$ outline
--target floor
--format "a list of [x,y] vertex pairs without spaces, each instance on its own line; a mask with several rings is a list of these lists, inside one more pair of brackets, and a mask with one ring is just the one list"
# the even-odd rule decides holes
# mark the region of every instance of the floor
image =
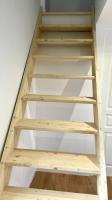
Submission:
[[[31,187],[41,189],[45,189],[61,191],[75,192],[79,193],[79,192],[92,194],[96,194],[96,177],[82,177],[70,175],[58,174],[48,173],[38,172],[38,176],[36,172],[36,174],[31,184]],[[109,200],[112,200],[112,178],[108,177],[108,184]],[[80,184],[80,188],[79,186]]]

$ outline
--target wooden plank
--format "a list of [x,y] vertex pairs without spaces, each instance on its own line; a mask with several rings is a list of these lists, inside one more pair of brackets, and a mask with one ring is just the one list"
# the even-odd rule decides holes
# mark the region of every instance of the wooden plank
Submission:
[[70,200],[99,200],[98,195],[82,194],[66,192],[57,191],[47,190],[38,189],[28,188],[21,188],[11,187],[6,187],[2,196],[2,200],[38,200]]
[[42,15],[45,16],[61,16],[59,15],[63,16],[67,15],[68,16],[72,16],[72,15],[76,16],[80,16],[83,15],[81,16],[88,15],[92,15],[92,12],[43,12]]
[[13,153],[10,154],[5,162],[5,163],[9,165],[20,166],[32,167],[36,168],[40,171],[43,170],[47,170],[64,173],[76,173],[76,172],[88,174],[94,175],[92,174],[98,175],[99,173],[99,169],[96,157],[93,155],[83,155],[79,154],[61,153],[57,152],[39,151],[31,150],[19,149],[15,149]]
[[42,39],[37,39],[36,42],[40,45],[90,45],[94,42],[93,41],[92,39],[48,39],[44,38]]
[[65,32],[70,31],[87,31],[87,32],[92,30],[92,25],[91,24],[85,25],[87,24],[83,25],[85,24],[78,25],[80,24],[76,25],[70,24],[63,25],[65,24],[58,24],[54,25],[49,24],[45,25],[41,25],[39,26],[41,31],[67,31]]
[[6,186],[9,184],[10,178],[12,167],[11,166],[7,166],[3,163],[0,163],[0,200],[2,200],[2,198],[1,197]]
[[30,77],[33,78],[38,78],[53,79],[75,79],[73,80],[77,79],[75,80],[80,79],[89,80],[93,80],[96,78],[93,76],[89,75],[85,76],[87,75],[76,75],[78,76],[70,75],[64,75],[50,74],[31,74]]
[[77,97],[73,96],[64,96],[48,95],[39,95],[30,94],[26,95],[22,97],[23,101],[35,101],[50,102],[56,102],[71,103],[80,103],[91,104],[95,104],[96,102],[96,100],[94,98],[90,97],[82,97],[78,96],[80,97],[76,96]]
[[94,123],[80,122],[69,121],[53,120],[37,120],[33,119],[35,120],[29,119],[21,119],[23,120],[18,120],[18,121],[15,126],[15,129],[19,129],[32,130],[49,131],[54,131],[65,132],[76,133],[74,132],[79,133],[92,133],[96,134],[97,132],[97,130],[95,126],[94,127]]
[[98,137],[96,137],[96,151],[99,162],[100,168],[100,174],[97,179],[97,189],[99,196],[100,200],[108,200],[107,186],[106,169],[105,159],[104,136],[102,128],[101,115],[101,98],[100,89],[99,82],[100,84],[99,77],[99,70],[97,58],[97,54],[96,39],[96,33],[95,18],[95,14],[93,9],[92,20],[92,33],[94,42],[93,45],[93,49],[94,59],[92,63],[92,72],[93,72],[95,76],[95,80],[93,86],[93,93],[96,99],[97,99],[97,103],[94,107],[94,109],[95,123],[98,128]]
[[44,59],[54,61],[90,61],[88,60],[92,61],[94,58],[94,56],[56,56],[44,55],[34,54],[33,57],[36,58]]

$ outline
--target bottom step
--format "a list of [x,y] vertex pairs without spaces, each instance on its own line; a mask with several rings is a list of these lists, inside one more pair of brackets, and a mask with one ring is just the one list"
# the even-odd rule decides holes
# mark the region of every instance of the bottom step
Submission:
[[62,192],[55,191],[43,190],[38,189],[24,188],[7,187],[4,191],[1,198],[0,199],[3,200],[99,200],[99,199],[98,195],[79,194],[79,193]]

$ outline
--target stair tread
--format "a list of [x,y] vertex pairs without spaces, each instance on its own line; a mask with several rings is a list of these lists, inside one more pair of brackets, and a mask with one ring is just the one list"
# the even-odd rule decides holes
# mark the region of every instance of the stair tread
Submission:
[[87,97],[73,96],[65,96],[49,95],[40,95],[36,94],[38,95],[31,94],[27,94],[29,95],[24,95],[22,99],[26,101],[37,101],[52,102],[58,102],[73,103],[80,103],[95,104],[96,102],[96,100],[95,99],[91,97]]
[[93,60],[94,58],[94,56],[56,56],[44,55],[34,54],[33,57],[35,58],[39,57],[37,58],[47,59],[54,60],[58,61],[56,60],[61,61],[78,61],[78,60],[82,61]]
[[90,24],[80,24],[76,25],[72,24],[44,24],[39,26],[41,31],[58,31],[56,30],[61,31],[91,31],[92,29],[92,25]]
[[43,120],[27,119],[21,119],[23,120],[19,120],[15,125],[16,130],[17,129],[34,130],[47,131],[52,131],[67,132],[76,133],[74,132],[81,133],[97,133],[97,130],[94,123],[80,122],[69,121],[53,120]]
[[82,194],[77,193],[63,192],[59,191],[45,190],[40,189],[26,188],[9,187],[6,187],[2,195],[2,200],[38,200],[70,200],[99,200],[99,199],[98,195]]
[[90,15],[93,13],[91,12],[43,12],[42,15],[45,16],[50,16],[54,15],[55,17],[55,15],[57,16],[60,15],[58,16],[63,15]]
[[82,43],[82,45],[87,44],[85,45],[92,44],[93,43],[93,39],[51,39],[41,38],[36,40],[38,44],[42,44],[42,45],[46,44],[50,45],[54,44],[52,45],[56,44],[54,45],[66,45],[69,44],[67,45],[71,44],[73,45],[73,44],[77,45],[81,45]]
[[65,75],[61,74],[63,75],[53,74],[31,74],[30,77],[33,78],[40,78],[55,79],[85,79],[92,80],[96,77],[95,76],[89,75],[74,75],[76,76],[72,75]]
[[32,150],[20,149],[16,149],[6,158],[8,159],[4,162],[9,165],[20,166],[33,167],[38,169],[39,170],[50,170],[63,173],[74,173],[76,172],[90,174],[94,174],[96,175],[100,173],[100,172],[97,160],[95,156],[96,155],[83,155],[79,154],[63,153],[56,152],[42,151]]

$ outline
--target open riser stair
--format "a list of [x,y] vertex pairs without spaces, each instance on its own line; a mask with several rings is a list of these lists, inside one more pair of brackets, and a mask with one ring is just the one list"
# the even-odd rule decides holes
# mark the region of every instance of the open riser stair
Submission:
[[[108,200],[107,195],[107,189],[105,165],[104,152],[104,146],[103,133],[101,128],[100,111],[99,77],[98,72],[99,71],[96,59],[96,46],[94,12],[58,13],[49,13],[40,11],[29,55],[26,66],[14,111],[3,152],[0,165],[0,200],[48,200]],[[34,168],[38,171],[45,171],[68,174],[84,174],[87,176],[97,176],[97,195],[66,192],[35,189],[10,186],[10,177],[14,166],[20,167]],[[57,135],[61,133],[66,134],[79,134],[85,137],[93,136],[95,143],[95,150],[93,154],[91,152],[85,153],[74,153],[69,151],[54,151],[22,148],[18,145],[19,143],[21,132],[25,130],[27,135],[34,131],[38,134],[42,134],[47,131],[53,136],[53,132]],[[27,117],[26,112],[28,106],[31,102],[52,105],[71,105],[73,108],[74,104],[91,106],[93,113],[92,121],[91,120],[69,120],[63,115],[63,119],[60,119],[59,113],[57,118],[50,119],[45,116],[37,118],[31,118]],[[75,81],[75,87],[78,87],[78,83],[81,82],[82,86],[86,80],[87,85],[90,90],[90,94],[78,95],[75,93],[63,93],[65,86],[63,86],[61,80],[66,86],[67,81]],[[46,81],[50,81],[48,89],[48,93],[42,88],[41,92],[39,85],[41,83],[47,87]],[[49,90],[54,86],[60,89],[61,96],[57,91],[54,91]],[[86,64],[89,70],[89,73],[82,73]],[[38,85],[39,89],[33,92],[33,85]],[[42,61],[44,66],[39,71],[39,66]],[[74,69],[70,72],[70,66]],[[81,62],[82,68],[78,67]],[[52,72],[57,69],[56,73]],[[77,112],[81,112],[79,108]],[[74,72],[77,67],[76,73]]]

